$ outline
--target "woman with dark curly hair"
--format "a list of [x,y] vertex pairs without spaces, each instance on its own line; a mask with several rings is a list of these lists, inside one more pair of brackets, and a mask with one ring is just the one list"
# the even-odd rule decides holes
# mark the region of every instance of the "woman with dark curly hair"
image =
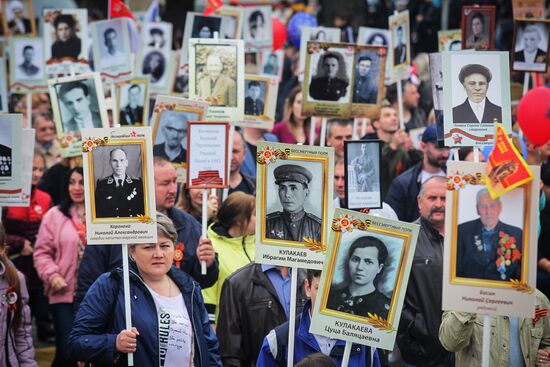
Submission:
[[348,257],[344,271],[345,275],[343,285],[330,290],[328,299],[327,308],[343,312],[360,316],[368,316],[368,313],[377,315],[382,318],[387,319],[391,301],[388,297],[380,292],[377,288],[377,281],[383,273],[384,268],[388,255],[388,251],[385,245],[380,239],[370,236],[365,236],[357,239],[352,243],[348,251]]
[[153,51],[146,55],[143,62],[142,73],[145,75],[150,75],[151,79],[150,80],[152,84],[160,82],[163,77],[166,67],[166,61],[164,56],[161,52],[157,51]]

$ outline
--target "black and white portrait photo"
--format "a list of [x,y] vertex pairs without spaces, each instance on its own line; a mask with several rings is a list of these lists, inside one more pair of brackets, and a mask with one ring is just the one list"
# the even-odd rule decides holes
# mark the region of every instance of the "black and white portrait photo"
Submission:
[[191,38],[214,38],[214,32],[220,32],[221,27],[222,23],[222,18],[218,17],[214,17],[199,15],[194,15],[193,20],[193,27],[191,35]]
[[351,69],[353,61],[353,55],[347,55],[344,58],[344,53],[335,48],[331,48],[325,52],[321,52],[311,55],[309,68],[310,68],[311,81],[309,85],[308,98],[312,100],[322,101],[349,102],[351,94],[350,86],[351,74]]
[[513,69],[519,71],[544,72],[546,69],[548,60],[547,55],[549,48],[549,41],[550,21],[524,21],[515,21],[515,27],[513,61]]
[[34,36],[36,33],[36,28],[33,10],[32,1],[28,0],[6,0],[1,2],[1,12],[4,30],[6,30],[9,35],[19,35]]
[[143,125],[147,120],[146,112],[144,107],[146,104],[148,96],[147,91],[147,85],[146,81],[130,81],[130,82],[121,87],[118,94],[120,97],[119,108],[120,112],[119,119],[120,126],[138,126]]
[[337,254],[334,264],[333,277],[327,280],[330,284],[326,307],[328,309],[362,317],[369,317],[369,313],[389,321],[388,318],[392,304],[392,298],[396,283],[404,242],[401,238],[376,233],[370,234],[360,231],[342,234],[335,250]]
[[479,7],[464,6],[462,9],[462,49],[489,50],[493,48],[495,13],[495,8],[491,6]]
[[248,74],[259,74],[260,72],[260,62],[261,54],[258,50],[252,49],[250,50],[246,50],[245,53],[245,73]]
[[272,33],[271,10],[271,6],[260,6],[256,7],[245,7],[243,31],[243,38],[247,45],[258,47],[266,47],[272,44]]
[[[496,96],[500,88],[495,84],[500,84],[499,75],[494,64],[484,64],[476,63],[463,65],[458,74],[457,79],[467,96],[460,104],[453,103],[453,123],[487,123],[502,122],[502,107],[499,99],[492,98],[495,103],[491,102],[488,92],[491,88]],[[456,82],[453,86],[453,91],[460,90]],[[495,76],[492,75],[495,71]]]
[[51,58],[56,59],[69,58],[77,61],[82,51],[82,41],[78,34],[80,27],[80,21],[76,15],[70,14],[59,14],[53,18],[52,24],[55,36],[51,45]]
[[153,134],[154,141],[153,152],[154,156],[162,157],[173,163],[178,164],[187,162],[187,139],[188,121],[194,121],[199,120],[199,113],[177,110],[165,110],[160,113],[160,118],[155,124]]
[[393,65],[395,66],[403,64],[407,64],[410,62],[407,58],[408,51],[407,53],[408,42],[409,36],[407,32],[407,28],[404,24],[400,24],[395,27],[393,34]]
[[265,238],[297,242],[305,242],[305,237],[321,242],[322,230],[323,184],[322,163],[309,161],[298,161],[280,160],[266,166],[266,186],[265,191],[266,199]]
[[129,144],[125,145],[113,145],[99,146],[92,152],[93,158],[93,168],[95,188],[94,192],[95,212],[95,218],[130,218],[145,214],[145,201],[144,194],[142,148],[141,144]]
[[380,67],[384,68],[384,65],[380,65],[380,58],[377,52],[366,51],[356,53],[355,64],[355,79],[353,85],[353,103],[376,104],[378,95],[379,78],[380,72]]
[[141,71],[142,75],[149,75],[151,85],[160,84],[164,84],[163,81],[168,73],[167,67],[168,63],[167,57],[161,52],[155,49],[149,50],[149,49],[144,52],[144,56],[142,62]]
[[381,143],[378,141],[346,141],[344,146],[347,208],[352,209],[377,208],[381,208],[382,204],[380,186],[380,169]]
[[265,55],[264,57],[265,59],[263,63],[262,69],[262,73],[265,74],[275,76],[279,76],[279,72],[281,68],[281,61],[279,55],[274,51],[275,52],[270,52]]
[[441,148],[443,145],[444,136],[443,113],[444,100],[443,93],[443,82],[442,59],[441,53],[429,53],[429,63],[430,77],[432,81],[432,94],[436,124],[437,139]]
[[28,39],[30,38],[18,39],[14,38],[12,42],[14,43],[13,45],[16,68],[15,71],[15,76],[17,80],[40,80],[44,79],[43,45],[42,39]]
[[196,83],[195,90],[198,96],[209,100],[214,105],[228,107],[236,107],[238,90],[237,85],[237,46],[231,45],[219,45],[197,44],[195,48],[195,57]]
[[240,39],[242,34],[242,27],[244,10],[241,7],[224,5],[224,6],[217,9],[214,14],[223,17],[221,36],[226,39]]
[[167,22],[146,22],[142,24],[141,37],[142,46],[146,46],[152,49],[163,50],[170,50],[172,47],[172,24]]
[[259,80],[245,80],[245,115],[251,115],[256,116],[265,115],[266,97],[267,86],[265,81]]
[[389,31],[384,29],[365,28],[364,35],[363,37],[359,38],[363,44],[377,46],[389,46]]
[[3,132],[0,135],[0,177],[8,177],[12,176],[12,158],[13,160],[12,151],[12,133],[13,121],[7,118],[5,119],[0,119],[0,130]]
[[98,128],[102,127],[102,120],[100,112],[100,106],[98,102],[97,89],[94,79],[85,79],[81,80],[77,80],[54,84],[57,97],[58,107],[60,112],[62,127],[64,132],[78,132],[85,128]]
[[508,281],[512,279],[521,280],[523,253],[524,203],[524,188],[519,188],[503,195],[496,199],[492,199],[485,185],[469,185],[460,191],[458,202],[458,216],[456,234],[456,265],[456,277],[503,281]]
[[127,66],[130,59],[130,43],[127,25],[127,21],[123,18],[115,18],[91,23],[93,35],[94,47],[94,57],[96,69],[102,70]]
[[176,76],[174,84],[173,91],[174,93],[179,94],[187,95],[189,91],[189,75],[185,73],[183,73],[177,76]]

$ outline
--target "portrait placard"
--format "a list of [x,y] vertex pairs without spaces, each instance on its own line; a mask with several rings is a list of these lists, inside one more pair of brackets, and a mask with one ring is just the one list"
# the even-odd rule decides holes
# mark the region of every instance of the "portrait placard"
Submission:
[[222,29],[223,17],[213,15],[209,16],[206,16],[201,13],[191,12],[187,12],[184,32],[183,36],[179,67],[180,70],[188,70],[189,60],[189,41],[191,38],[208,39],[214,39],[214,32],[218,32],[218,37],[222,39]]
[[[384,46],[389,48],[390,42],[390,33],[388,29],[375,28],[367,27],[359,27],[357,43],[361,45]],[[385,72],[384,77],[384,82],[387,86],[391,84],[392,65],[389,55],[386,58]]]
[[189,72],[189,95],[190,99],[202,100],[211,103],[205,120],[214,121],[242,121],[244,117],[244,49],[242,40],[224,40],[190,39]]
[[[301,32],[300,45],[305,46],[308,41],[316,41],[321,43],[323,42],[336,43],[340,43],[341,32],[340,28],[324,27],[309,27],[305,26],[301,28]],[[299,64],[298,76],[299,80],[303,82],[304,78],[305,71],[306,65],[306,47],[300,47]]]
[[88,14],[87,9],[47,9],[43,11],[43,24],[44,54],[46,62],[46,73],[55,75],[64,74],[71,74],[71,67],[77,73],[85,73],[90,71],[89,62],[89,49]]
[[187,175],[187,188],[191,189],[196,188],[224,188],[228,187],[228,174],[227,169],[228,165],[229,153],[228,143],[229,137],[229,123],[223,122],[192,121],[187,124],[189,128],[188,133],[189,137],[187,141],[188,166]]
[[35,137],[35,129],[28,128],[24,128],[21,132],[22,141],[25,142],[25,149],[22,149],[21,154],[21,172],[20,176],[21,184],[21,190],[12,190],[14,193],[4,193],[0,189],[0,206],[5,207],[15,206],[22,207],[28,207],[30,204],[32,185],[33,159],[34,155]]
[[385,70],[387,51],[387,47],[365,45],[363,46],[356,46],[354,60],[353,81],[352,88],[353,92],[352,101],[352,115],[356,117],[365,117],[376,118],[379,112],[379,107],[384,96],[380,91],[384,91]]
[[36,26],[32,0],[6,0],[1,2],[1,9],[0,14],[2,22],[2,26],[5,36],[36,36]]
[[172,83],[174,68],[174,53],[170,48],[161,49],[147,45],[140,48],[138,60],[135,74],[141,77],[149,77],[149,85],[150,93],[168,93]]
[[530,318],[534,318],[537,258],[537,223],[539,204],[540,166],[528,166],[535,177],[532,181],[504,194],[494,201],[491,197],[486,186],[486,163],[475,163],[450,161],[448,165],[448,177],[445,218],[451,218],[445,222],[443,281],[443,309],[475,313]]
[[83,153],[84,189],[85,193],[87,240],[89,245],[121,243],[153,243],[157,242],[155,194],[151,127],[120,127],[111,129],[91,129],[87,128],[82,130],[83,138],[81,149]]
[[461,50],[462,46],[462,34],[461,29],[455,29],[451,30],[442,30],[437,32],[438,38],[438,48],[439,52],[448,51],[457,51]]
[[462,34],[462,49],[491,50],[494,48],[495,26],[495,6],[477,6],[463,6],[462,9],[461,28]]
[[9,38],[10,56],[9,64],[10,66],[10,81],[9,88],[12,93],[18,93],[22,94],[29,93],[38,93],[47,91],[47,79],[44,67],[43,50],[44,44],[42,39],[34,37],[13,37]]
[[474,146],[481,147],[493,144],[493,137],[495,129],[495,123],[502,123],[505,130],[511,134],[510,81],[509,76],[509,59],[508,52],[486,51],[451,51],[443,53],[443,66],[444,124],[445,146],[454,147]]
[[143,126],[148,125],[149,107],[149,80],[148,76],[143,78],[136,78],[126,81],[116,83],[117,113],[119,116],[119,124],[122,126]]
[[271,129],[274,123],[279,82],[278,78],[274,77],[255,75],[245,75],[245,100],[244,121],[234,123],[238,126],[259,128],[264,129]]
[[336,116],[347,119],[352,114],[353,76],[355,61],[355,46],[341,43],[321,43],[309,41],[301,47],[307,48],[306,57],[306,67],[303,86],[304,94],[302,101],[302,113],[307,116]]
[[78,156],[82,154],[81,135],[82,128],[103,128],[108,127],[108,119],[102,83],[99,73],[89,73],[75,76],[49,79],[48,82],[49,91],[53,113],[56,126],[57,135],[61,148],[61,155],[64,157]]
[[511,52],[512,58],[512,69],[515,71],[520,71],[537,72],[541,73],[547,71],[548,59],[548,53],[550,49],[550,20],[524,20],[516,20],[514,24],[513,52]]
[[[320,280],[317,300],[314,305],[310,332],[317,334],[383,349],[392,350],[394,346],[419,230],[419,225],[391,220],[339,208],[335,210],[330,229],[330,237],[326,251],[326,258]],[[359,263],[369,264],[364,266]]]
[[3,131],[0,135],[0,194],[17,194],[21,193],[22,142],[22,114],[0,114],[0,131]]
[[[0,113],[7,113],[8,111],[8,101],[7,82],[8,78],[4,77],[5,78],[0,78]],[[6,66],[6,60],[4,57],[0,57],[0,75],[6,76],[7,75]]]
[[221,34],[222,37],[228,39],[238,39],[242,38],[242,28],[243,22],[244,12],[243,8],[234,6],[223,5],[219,8],[215,10],[214,14],[224,17],[224,21],[223,28]]
[[409,13],[408,9],[395,15],[390,16],[388,20],[389,24],[390,38],[390,56],[392,68],[392,82],[409,78],[410,65],[411,61],[410,28]]
[[260,70],[262,74],[277,77],[278,80],[281,81],[284,67],[284,63],[285,55],[282,49],[275,51],[267,49],[263,49],[261,52],[261,70]]
[[208,106],[208,102],[194,101],[174,96],[159,95],[156,99],[151,120],[153,131],[153,155],[162,157],[172,162],[176,169],[178,182],[186,182],[187,154],[188,121],[204,120]]
[[432,82],[432,93],[434,113],[436,122],[436,129],[438,145],[440,147],[445,147],[444,138],[444,105],[443,82],[442,59],[442,53],[429,53],[429,62],[430,78]]
[[513,16],[514,19],[523,18],[534,18],[543,19],[545,10],[544,0],[512,0]]
[[345,192],[346,207],[351,210],[358,210],[367,208],[372,209],[377,209],[382,208],[381,183],[380,169],[382,142],[378,140],[367,141],[363,140],[357,141],[345,141],[344,144]]
[[146,22],[141,24],[141,45],[159,50],[166,51],[172,49],[172,24],[168,22]]
[[256,206],[257,210],[256,233],[256,262],[284,266],[302,267],[310,269],[322,269],[325,256],[323,250],[327,246],[330,215],[333,203],[333,194],[334,148],[305,146],[278,143],[258,142],[257,151],[257,185]]
[[94,65],[94,70],[100,72],[102,77],[106,79],[118,81],[132,79],[133,65],[131,55],[131,51],[130,38],[128,28],[128,20],[125,18],[113,18],[106,20],[98,21],[90,23],[92,37]]
[[268,5],[267,6],[245,7],[244,10],[243,37],[247,48],[272,48],[273,41],[272,36],[272,7]]

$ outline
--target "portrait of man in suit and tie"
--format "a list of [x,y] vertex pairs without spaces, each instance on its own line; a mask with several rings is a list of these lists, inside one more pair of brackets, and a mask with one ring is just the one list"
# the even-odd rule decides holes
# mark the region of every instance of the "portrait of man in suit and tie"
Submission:
[[39,73],[40,69],[35,63],[35,50],[33,45],[27,45],[23,47],[22,56],[24,61],[17,66],[19,74],[20,79],[35,79],[40,76]]
[[97,100],[95,95],[95,91],[90,85],[94,81],[72,81],[64,83],[58,84],[57,88],[59,100],[64,107],[68,115],[62,112],[62,125],[65,132],[69,131],[76,132],[81,131],[82,128],[98,128],[102,127],[102,121],[99,111],[99,107],[92,110],[93,100],[97,105]]
[[258,116],[264,114],[265,98],[265,83],[262,94],[262,86],[260,82],[256,80],[246,81],[247,85],[247,96],[245,99],[245,115],[251,115]]
[[459,105],[453,107],[453,123],[492,123],[497,122],[502,123],[502,107],[493,103],[487,98],[487,94],[490,87],[490,83],[493,77],[492,73],[486,66],[479,64],[467,64],[462,67],[458,76],[459,81],[467,95],[466,100]]
[[407,45],[405,39],[405,31],[403,25],[398,25],[395,31],[395,36],[394,59],[394,66],[403,64],[407,62]]
[[206,75],[198,81],[197,92],[198,96],[204,98],[211,100],[214,105],[218,106],[233,107],[237,107],[237,88],[236,81],[224,71],[224,64],[223,64],[220,56],[216,54],[210,54],[206,60],[205,72]]

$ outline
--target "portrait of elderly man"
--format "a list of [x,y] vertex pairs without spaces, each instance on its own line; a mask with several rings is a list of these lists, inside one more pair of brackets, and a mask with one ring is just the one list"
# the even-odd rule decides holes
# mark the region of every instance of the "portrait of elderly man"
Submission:
[[321,241],[321,219],[313,214],[309,213],[304,210],[304,204],[310,194],[309,186],[313,177],[311,171],[304,167],[293,164],[287,164],[276,167],[273,172],[278,191],[279,200],[283,210],[267,214],[266,219],[266,237],[268,238],[299,242],[304,242],[304,237],[311,238],[316,241]]
[[72,117],[68,120],[63,122],[64,131],[70,131],[75,132],[79,131],[83,128],[98,128],[102,126],[101,115],[97,112],[91,110],[91,98],[88,86],[83,81],[73,81],[71,82],[63,83],[58,92],[61,101]]
[[207,57],[206,66],[206,75],[199,81],[197,93],[199,97],[210,98],[215,106],[236,107],[237,105],[237,87],[235,81],[224,73],[222,60],[219,55],[212,54]]
[[70,14],[59,14],[54,20],[53,25],[55,29],[55,34],[56,38],[51,47],[51,58],[58,59],[68,57],[72,58],[76,60],[81,52],[81,39],[76,34],[76,24],[75,17]]
[[166,159],[173,163],[186,163],[187,151],[183,148],[182,144],[187,132],[187,123],[188,119],[184,112],[177,111],[163,111],[158,129],[160,128],[164,137],[164,142],[160,144],[155,144],[153,148],[153,155],[165,158]]
[[394,48],[394,66],[402,64],[406,62],[407,54],[407,48],[406,44],[404,40],[404,27],[400,24],[396,29],[395,33],[396,45]]
[[469,64],[462,67],[459,74],[458,78],[464,89],[467,95],[465,102],[453,108],[453,123],[490,123],[497,122],[502,123],[502,111],[501,107],[495,104],[491,103],[487,97],[488,88],[492,78],[492,74],[490,70],[483,65],[477,64]]
[[[533,69],[543,71],[545,70],[546,64],[547,52],[539,47],[540,44],[543,39],[538,26],[533,24],[529,24],[524,27],[521,38],[523,42],[523,49],[514,52],[514,67],[522,67],[528,69]],[[548,32],[547,28],[545,32]]]
[[96,218],[102,218],[135,217],[138,215],[144,215],[144,205],[143,186],[140,178],[130,177],[126,172],[129,163],[126,151],[121,148],[115,148],[110,151],[109,156],[109,164],[112,169],[112,174],[104,178],[98,180],[95,191],[95,200]]
[[105,49],[107,51],[101,53],[101,66],[104,67],[123,65],[127,63],[124,53],[120,49],[121,45],[118,43],[122,41],[118,39],[117,31],[113,28],[107,28],[103,33]]
[[7,23],[10,33],[16,35],[21,35],[28,34],[32,33],[32,24],[29,18],[25,17],[25,7],[22,1],[13,0],[11,1],[7,1],[7,8],[11,11],[12,17],[7,17]]
[[362,103],[375,104],[377,97],[377,89],[371,86],[372,80],[370,72],[372,65],[373,61],[371,57],[365,55],[358,58],[356,65],[356,69],[354,86],[353,101],[355,103]]
[[26,45],[23,49],[22,54],[23,58],[23,62],[17,66],[20,75],[26,78],[35,76],[39,73],[40,69],[38,66],[33,63],[35,54],[35,48],[31,45]]
[[485,50],[489,49],[489,41],[488,28],[485,27],[485,19],[483,13],[477,12],[470,17],[471,21],[471,31],[467,33],[467,36],[465,44],[465,49],[472,48],[479,50]]
[[248,83],[248,94],[245,100],[245,115],[256,115],[254,116],[262,115],[264,111],[264,102],[260,99],[261,93],[261,86],[259,81],[253,80]]
[[476,193],[476,208],[479,218],[459,225],[457,231],[457,239],[456,276],[489,280],[500,280],[521,279],[522,230],[514,226],[504,223],[499,219],[502,212],[502,203],[499,199],[493,200],[485,187]]
[[347,251],[345,265],[343,269],[344,275],[344,280],[343,284],[331,286],[326,307],[330,309],[360,316],[367,317],[368,313],[375,314],[387,320],[391,302],[391,299],[378,290],[378,281],[382,275],[385,267],[388,256],[388,251],[383,241],[375,237],[369,236],[365,236],[357,239],[353,242]]
[[337,101],[348,94],[347,90],[349,85],[349,80],[346,71],[346,65],[341,54],[338,52],[330,51],[325,53],[320,57],[317,70],[317,74],[313,77],[309,89],[309,94],[314,100]]
[[120,111],[120,126],[129,126],[137,124],[143,124],[143,106],[142,87],[138,84],[132,84],[128,89],[127,97],[128,99],[128,104],[122,107]]

